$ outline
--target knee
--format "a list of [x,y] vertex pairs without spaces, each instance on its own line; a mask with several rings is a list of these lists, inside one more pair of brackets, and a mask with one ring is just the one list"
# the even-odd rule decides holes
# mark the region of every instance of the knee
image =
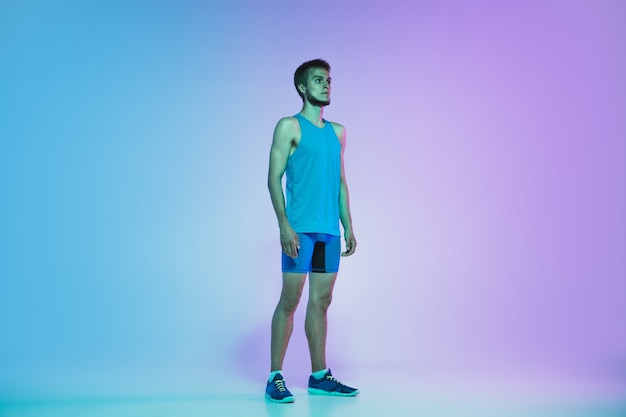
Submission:
[[299,294],[297,295],[291,295],[287,296],[283,294],[280,299],[278,304],[278,308],[286,314],[290,315],[294,313],[299,303],[300,298]]
[[332,293],[327,293],[323,294],[314,295],[310,297],[309,303],[312,307],[326,311],[329,307],[332,301]]

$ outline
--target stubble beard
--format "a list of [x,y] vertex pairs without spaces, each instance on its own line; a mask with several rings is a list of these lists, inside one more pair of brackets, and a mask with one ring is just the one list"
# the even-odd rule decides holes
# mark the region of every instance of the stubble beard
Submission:
[[315,106],[322,107],[326,106],[330,104],[330,97],[329,97],[325,100],[321,100],[314,97],[308,96],[307,99],[310,104]]

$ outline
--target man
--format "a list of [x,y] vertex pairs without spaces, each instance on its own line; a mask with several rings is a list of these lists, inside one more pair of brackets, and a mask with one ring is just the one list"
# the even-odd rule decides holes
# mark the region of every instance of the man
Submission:
[[[339,124],[326,121],[323,117],[323,108],[330,103],[331,82],[329,63],[316,59],[302,64],[294,73],[294,85],[303,102],[302,110],[296,116],[281,118],[275,129],[270,154],[268,186],[280,229],[283,279],[281,296],[273,316],[271,343],[271,371],[266,390],[266,399],[277,402],[293,402],[294,398],[287,388],[281,371],[286,350],[293,328],[293,318],[308,273],[309,277],[309,295],[305,323],[305,329],[310,351],[312,370],[308,386],[308,393],[322,395],[355,396],[360,392],[341,383],[333,377],[326,364],[325,350],[327,329],[326,316],[338,270],[341,248],[339,222],[343,225],[346,250],[341,256],[353,255],[357,245],[352,228],[348,192],[344,171],[343,156],[346,141],[345,128]],[[282,185],[282,176],[286,174],[286,205]]]

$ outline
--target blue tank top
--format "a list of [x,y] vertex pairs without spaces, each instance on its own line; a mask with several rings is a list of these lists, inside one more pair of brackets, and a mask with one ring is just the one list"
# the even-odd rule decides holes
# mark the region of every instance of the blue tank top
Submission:
[[324,233],[340,237],[339,219],[340,161],[341,147],[340,142],[330,122],[324,121],[325,125],[321,128],[314,125],[299,113],[295,115],[300,124],[301,134],[300,141],[294,153],[288,158],[286,170],[286,178],[287,216],[291,226],[296,233]]

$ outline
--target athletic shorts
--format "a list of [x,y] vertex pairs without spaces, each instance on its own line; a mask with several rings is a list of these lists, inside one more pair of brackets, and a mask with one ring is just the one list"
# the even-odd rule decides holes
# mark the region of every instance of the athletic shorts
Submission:
[[321,233],[298,233],[300,247],[297,257],[292,259],[284,253],[282,253],[282,272],[305,273],[309,272],[326,273],[333,273],[338,272],[341,248],[340,237]]

